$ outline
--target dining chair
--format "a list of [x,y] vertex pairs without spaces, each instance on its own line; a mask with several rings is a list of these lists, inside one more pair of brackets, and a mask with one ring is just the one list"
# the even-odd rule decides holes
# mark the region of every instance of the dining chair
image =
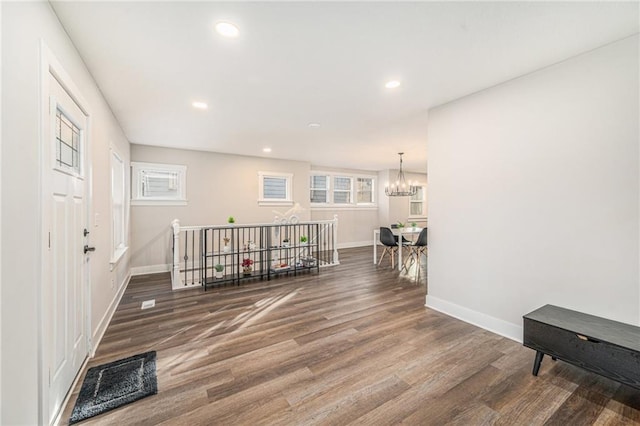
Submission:
[[398,245],[397,238],[393,233],[390,228],[386,227],[380,227],[380,233],[379,235],[380,241],[383,245],[384,249],[378,263],[378,267],[387,253],[391,258],[392,269],[395,267],[395,257],[400,246]]
[[[420,278],[420,274],[421,270],[420,260],[422,255],[427,255],[427,228],[423,228],[414,244],[408,246],[409,251],[409,255],[405,260],[403,266],[403,270],[404,268],[407,272],[413,263],[417,263],[417,280],[421,279]],[[406,264],[410,261],[409,265]]]
[[[411,241],[407,240],[403,235],[402,240],[402,244],[404,245],[411,244]],[[390,229],[398,229],[399,227],[400,226],[396,223],[390,225]],[[394,239],[395,237],[396,242],[398,242],[399,238],[398,236],[394,234]]]
[[391,267],[395,269],[396,263],[396,259],[395,257],[400,247],[405,248],[410,246],[411,242],[402,237],[402,244],[398,244],[398,237],[394,235],[390,228],[380,226],[380,242],[384,245],[384,249],[380,258],[378,262],[378,267],[382,262],[382,260],[387,253],[391,256]]

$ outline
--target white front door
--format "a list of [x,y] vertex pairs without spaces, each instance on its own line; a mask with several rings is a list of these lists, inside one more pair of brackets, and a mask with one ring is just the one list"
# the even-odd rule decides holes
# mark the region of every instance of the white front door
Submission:
[[47,423],[51,423],[59,411],[88,353],[87,322],[87,256],[83,250],[87,240],[85,233],[87,227],[86,170],[86,153],[88,118],[68,92],[50,72],[48,77],[49,119],[44,125],[45,136],[43,182],[45,236],[48,240],[44,261],[43,292],[43,330],[45,366],[48,366],[48,400],[46,418]]

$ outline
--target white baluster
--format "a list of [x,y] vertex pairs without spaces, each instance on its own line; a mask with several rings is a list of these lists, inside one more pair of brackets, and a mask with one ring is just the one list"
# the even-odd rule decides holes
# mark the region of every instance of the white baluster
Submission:
[[178,219],[174,219],[171,224],[173,232],[173,244],[174,250],[173,255],[172,276],[171,274],[172,282],[172,289],[179,289],[183,287],[183,284],[180,272],[180,247],[179,243],[180,229],[180,223]]
[[338,238],[338,215],[334,213],[334,217],[333,232],[334,233],[333,238],[334,251],[333,256],[333,264],[337,265],[337,264],[341,263],[339,261],[338,249],[337,248],[338,242],[337,244]]

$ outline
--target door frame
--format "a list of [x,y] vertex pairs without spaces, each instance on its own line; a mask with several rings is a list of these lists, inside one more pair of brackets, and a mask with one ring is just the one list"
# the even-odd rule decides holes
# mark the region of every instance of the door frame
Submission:
[[[81,95],[80,91],[45,42],[41,38],[40,43],[39,98],[40,102],[39,127],[39,185],[40,197],[38,209],[41,217],[38,232],[40,244],[40,249],[38,254],[40,266],[37,293],[38,329],[37,333],[38,345],[38,424],[49,424],[50,420],[48,416],[49,406],[49,386],[48,353],[45,322],[49,313],[47,301],[44,300],[47,268],[44,261],[48,255],[49,244],[48,225],[51,219],[44,216],[50,186],[47,180],[52,165],[50,156],[44,155],[47,150],[47,144],[51,144],[50,135],[45,130],[50,120],[49,75],[51,74],[69,94],[85,115],[87,126],[85,130],[84,152],[84,194],[86,206],[85,226],[90,227],[92,212],[92,171],[90,135],[91,131],[91,114],[87,103]],[[86,358],[80,370],[81,372],[91,353],[93,353],[91,330],[91,277],[90,262],[85,262],[84,274],[82,278],[85,294],[84,303],[85,321],[85,328],[84,332],[87,340],[87,351]],[[64,401],[56,417],[60,416],[62,409],[68,401],[68,396]],[[75,378],[72,387],[77,382]],[[56,421],[55,417],[52,422]]]

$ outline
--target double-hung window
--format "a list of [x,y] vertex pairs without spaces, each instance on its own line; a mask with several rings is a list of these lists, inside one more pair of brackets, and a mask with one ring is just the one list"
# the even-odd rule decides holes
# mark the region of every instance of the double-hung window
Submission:
[[372,204],[374,201],[374,193],[373,195],[374,187],[374,179],[369,177],[358,177],[356,180],[356,189],[357,193],[356,204]]
[[310,199],[311,203],[320,203],[324,204],[329,202],[329,177],[324,175],[312,175],[310,178]]
[[343,176],[335,176],[333,180],[334,183],[333,188],[333,204],[352,204],[352,178]]
[[418,186],[417,191],[415,195],[411,196],[410,201],[410,217],[422,217],[426,216],[426,208],[425,204],[426,198],[426,187],[422,186]]

